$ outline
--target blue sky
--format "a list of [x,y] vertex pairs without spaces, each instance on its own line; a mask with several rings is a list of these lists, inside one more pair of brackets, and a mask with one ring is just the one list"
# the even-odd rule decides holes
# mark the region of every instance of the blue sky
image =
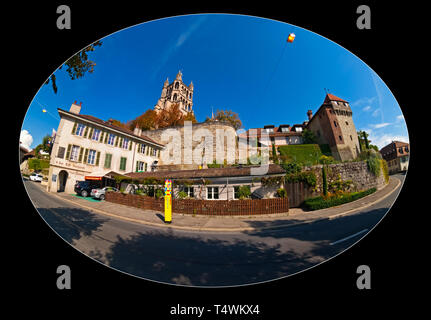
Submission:
[[[101,39],[103,44],[88,56],[96,63],[94,73],[85,75],[82,79],[70,80],[64,68],[55,72],[57,78],[58,94],[53,93],[51,85],[42,85],[29,107],[21,129],[26,131],[23,137],[33,148],[59,124],[58,107],[68,110],[73,101],[82,102],[81,114],[89,114],[105,120],[112,118],[125,122],[138,116],[157,103],[165,79],[173,80],[180,69],[183,74],[183,81],[187,84],[194,82],[194,109],[197,120],[203,122],[213,109],[229,109],[238,113],[245,129],[261,127],[267,124],[290,124],[301,123],[307,119],[306,113],[309,108],[315,113],[324,100],[326,87],[333,94],[350,102],[356,129],[369,132],[372,143],[382,147],[393,140],[408,141],[407,129],[400,107],[391,92],[377,74],[357,57],[339,45],[321,36],[301,28],[277,21],[248,16],[211,14],[173,17],[140,24],[120,31]],[[292,44],[286,42],[287,36],[292,32],[297,36]]]

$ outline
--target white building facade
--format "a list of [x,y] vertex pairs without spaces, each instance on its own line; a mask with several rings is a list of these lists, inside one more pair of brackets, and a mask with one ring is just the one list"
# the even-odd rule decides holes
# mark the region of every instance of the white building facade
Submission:
[[141,130],[135,128],[134,132],[114,125],[108,121],[104,121],[88,115],[80,115],[81,107],[74,102],[69,111],[57,109],[61,118],[52,150],[47,190],[51,192],[61,192],[74,193],[74,188],[76,181],[83,181],[88,177],[103,176],[111,171],[121,174],[132,172],[156,171],[160,152],[164,146],[153,140],[141,135]]

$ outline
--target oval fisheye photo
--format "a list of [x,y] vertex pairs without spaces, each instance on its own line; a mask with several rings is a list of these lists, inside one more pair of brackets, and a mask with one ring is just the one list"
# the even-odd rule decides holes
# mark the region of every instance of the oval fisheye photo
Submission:
[[382,79],[359,57],[327,38],[294,25],[264,18],[230,14],[198,14],[165,18],[136,25],[107,36],[74,53],[47,78],[34,97],[23,120],[19,145],[21,174],[28,196],[41,217],[57,235],[85,256],[113,270],[139,278],[164,284],[197,287],[224,287],[250,285],[302,274],[348,250],[374,229],[389,211],[401,190],[408,169],[410,150],[408,130],[400,106]]

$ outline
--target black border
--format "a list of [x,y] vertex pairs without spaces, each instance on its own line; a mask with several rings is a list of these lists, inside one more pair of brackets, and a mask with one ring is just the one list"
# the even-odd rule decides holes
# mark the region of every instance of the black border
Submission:
[[[157,8],[149,2],[82,2],[66,1],[62,2],[25,4],[24,8],[14,7],[6,10],[10,15],[17,14],[19,28],[9,28],[6,36],[11,60],[15,62],[10,84],[20,93],[14,95],[13,117],[15,126],[15,137],[19,137],[22,121],[29,104],[39,88],[51,73],[70,56],[90,43],[113,32],[138,23],[164,17],[192,13],[234,13],[259,16],[287,22],[315,32],[343,46],[367,63],[385,82],[394,94],[402,109],[408,125],[412,151],[410,169],[402,192],[387,216],[368,236],[346,252],[317,267],[297,275],[280,280],[252,286],[220,289],[199,289],[164,285],[131,277],[105,267],[87,258],[58,238],[38,215],[27,196],[21,182],[16,159],[12,165],[15,170],[15,186],[19,191],[19,210],[8,212],[16,231],[8,239],[7,247],[12,251],[9,261],[10,271],[15,277],[10,297],[17,295],[27,303],[47,303],[51,306],[63,306],[70,311],[80,311],[71,306],[89,305],[101,312],[112,309],[136,311],[142,316],[155,311],[161,319],[169,318],[169,306],[179,303],[206,306],[214,304],[260,304],[262,314],[258,318],[273,319],[299,309],[303,315],[316,312],[333,314],[341,304],[359,307],[382,306],[381,298],[385,296],[395,300],[405,295],[399,292],[409,290],[409,283],[398,279],[400,270],[414,271],[413,255],[406,246],[406,237],[399,234],[413,223],[405,217],[407,213],[412,214],[410,207],[415,185],[413,179],[416,175],[415,156],[419,147],[412,138],[419,133],[412,123],[415,115],[411,91],[406,89],[406,79],[414,76],[412,68],[412,41],[416,31],[414,23],[415,9],[410,7],[405,8],[369,1],[372,14],[372,30],[360,30],[356,29],[356,8],[363,3],[356,1],[351,2],[310,4],[305,2],[285,3],[267,1],[259,5],[251,2],[238,4],[207,3],[192,3],[162,4]],[[356,267],[362,264],[370,265],[372,272],[372,290],[362,292],[356,288]],[[69,265],[73,273],[72,291],[56,289],[56,267],[61,264]],[[72,30],[58,30],[56,26],[56,6],[67,3],[72,9]],[[14,140],[11,149],[15,151],[18,141]]]

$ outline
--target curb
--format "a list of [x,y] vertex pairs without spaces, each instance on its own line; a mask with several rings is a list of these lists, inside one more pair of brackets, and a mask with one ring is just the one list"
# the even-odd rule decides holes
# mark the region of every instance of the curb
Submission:
[[150,222],[138,219],[130,218],[114,214],[95,208],[87,206],[72,200],[66,199],[57,195],[52,192],[52,195],[62,200],[72,203],[81,207],[85,208],[91,212],[97,212],[103,215],[116,218],[118,219],[156,227],[172,229],[177,229],[191,231],[199,231],[222,232],[230,232],[253,231],[259,231],[263,230],[285,228],[308,224],[326,220],[330,220],[338,218],[349,214],[352,212],[364,209],[386,198],[396,191],[402,182],[397,179],[397,185],[388,193],[382,197],[361,207],[348,210],[344,212],[325,217],[307,220],[300,222],[287,224],[283,224],[275,226],[270,226],[254,228],[252,227],[230,228],[219,228],[197,227],[188,227],[162,224]]

